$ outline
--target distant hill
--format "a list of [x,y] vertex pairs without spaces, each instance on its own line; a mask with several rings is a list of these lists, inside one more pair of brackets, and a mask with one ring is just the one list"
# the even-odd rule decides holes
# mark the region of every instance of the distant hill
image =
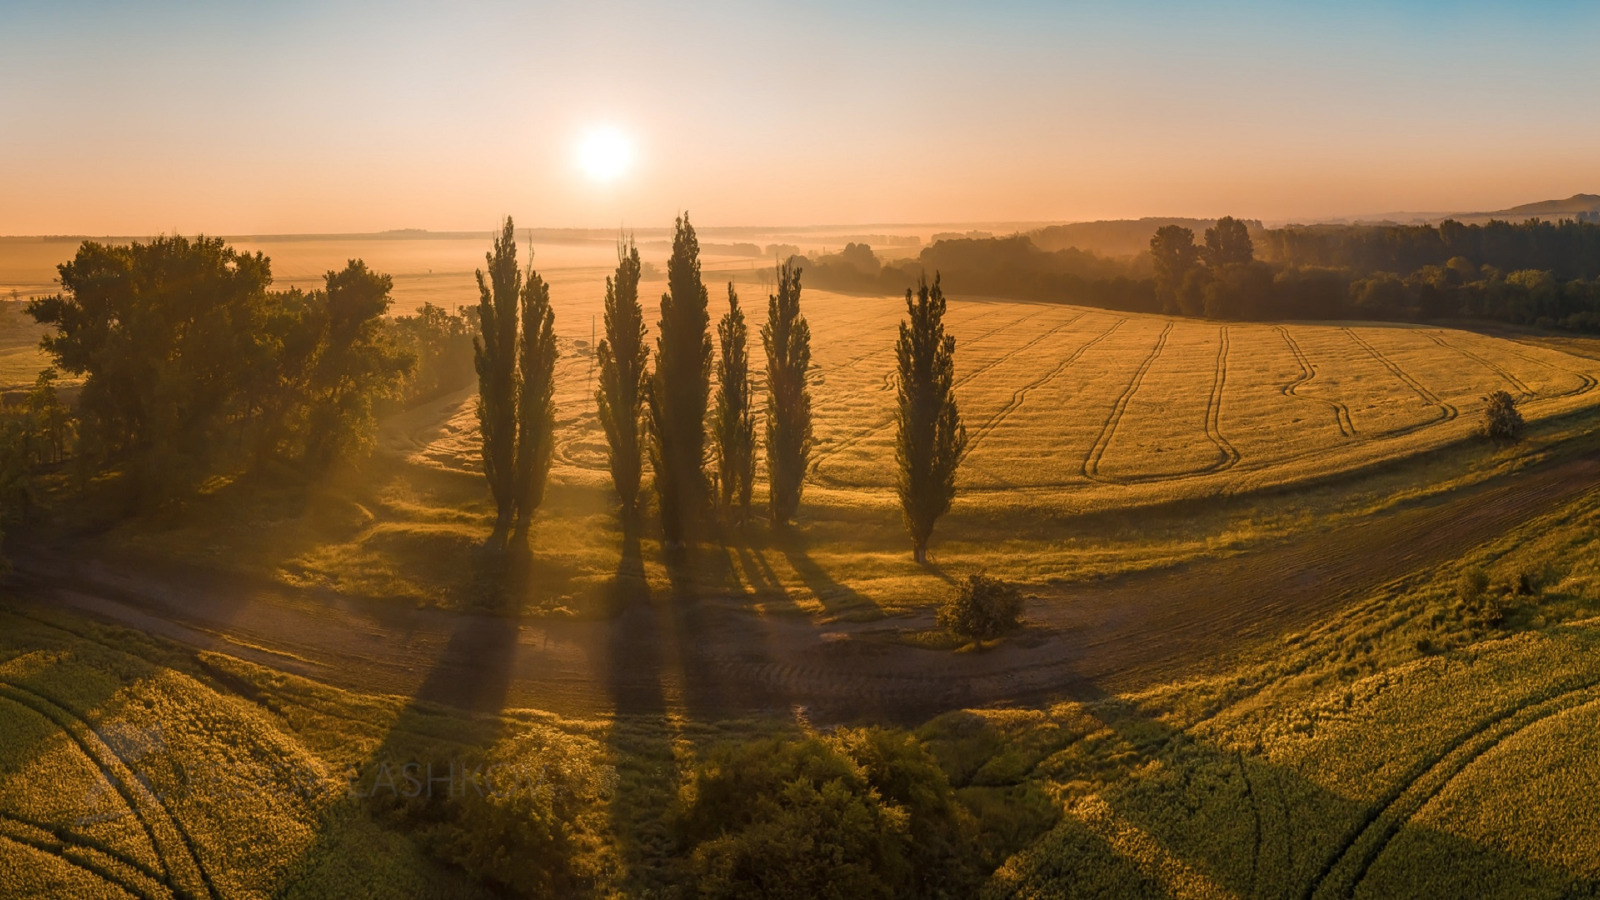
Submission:
[[[1199,240],[1205,229],[1215,226],[1216,219],[1147,217],[1139,219],[1108,220],[1048,226],[1028,233],[1028,237],[1041,249],[1052,251],[1074,248],[1112,257],[1137,256],[1148,252],[1150,239],[1158,228],[1176,224],[1191,229]],[[1244,220],[1253,232],[1262,227],[1259,221]]]
[[1579,193],[1563,200],[1549,200],[1525,204],[1490,213],[1474,213],[1462,219],[1495,218],[1517,222],[1536,217],[1543,219],[1566,218],[1580,219],[1600,217],[1600,195]]
[[1538,201],[1499,210],[1472,212],[1395,212],[1338,219],[1324,220],[1317,224],[1374,224],[1435,225],[1448,218],[1467,224],[1483,224],[1491,220],[1498,220],[1519,223],[1531,218],[1555,221],[1566,219],[1600,223],[1600,195],[1579,193],[1565,199]]

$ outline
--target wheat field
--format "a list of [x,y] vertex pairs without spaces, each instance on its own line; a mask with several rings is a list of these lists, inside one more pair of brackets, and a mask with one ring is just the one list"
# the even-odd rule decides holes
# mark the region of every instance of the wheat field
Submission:
[[[970,439],[958,487],[965,496],[1080,511],[1252,490],[1302,481],[1444,446],[1472,434],[1488,392],[1512,392],[1530,422],[1558,416],[1600,403],[1600,362],[1527,342],[1454,328],[1370,323],[1221,323],[1039,303],[952,298],[946,318],[947,331],[957,337],[957,395]],[[848,503],[892,501],[894,444],[894,340],[904,306],[898,297],[859,297],[808,289],[802,303],[813,330],[814,443],[807,496]],[[607,449],[595,415],[592,335],[587,327],[599,304],[565,279],[556,281],[557,319],[564,354],[558,370],[557,478],[573,483],[604,483]],[[429,464],[462,470],[476,469],[476,432],[470,391],[414,414],[385,435],[389,448]],[[753,328],[765,316],[759,283],[738,286]],[[761,370],[759,342],[752,341],[752,370]],[[726,306],[722,291],[713,291],[713,313]]]

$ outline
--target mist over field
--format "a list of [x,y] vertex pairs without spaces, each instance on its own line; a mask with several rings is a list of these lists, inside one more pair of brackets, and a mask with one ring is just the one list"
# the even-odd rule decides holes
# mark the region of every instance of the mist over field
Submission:
[[1577,3],[1124,4],[638,4],[105,4],[0,4],[0,643],[0,898],[560,898],[1582,897],[1600,890],[1600,225],[1592,62],[1600,9]]

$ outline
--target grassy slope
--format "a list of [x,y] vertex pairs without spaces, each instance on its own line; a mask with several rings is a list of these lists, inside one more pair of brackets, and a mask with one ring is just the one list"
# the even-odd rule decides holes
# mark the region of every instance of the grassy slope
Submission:
[[[1055,814],[1060,822],[1007,861],[988,886],[993,896],[1303,894],[1556,894],[1600,873],[1590,836],[1600,831],[1591,764],[1600,689],[1600,498],[1590,497],[1467,555],[1454,570],[1414,575],[1225,670],[1131,696],[1091,697],[1038,710],[976,711],[944,715],[918,730],[996,841],[1024,842]],[[75,621],[0,613],[0,809],[6,892],[50,887],[92,894],[109,878],[151,887],[166,869],[205,873],[222,895],[340,896],[359,885],[449,896],[468,887],[420,850],[428,831],[341,793],[342,778],[369,779],[381,761],[467,757],[528,739],[568,741],[612,771],[608,793],[579,825],[581,868],[595,893],[667,890],[677,882],[669,821],[680,779],[707,742],[797,730],[789,721],[698,723],[671,714],[609,722],[560,721],[528,710],[490,719],[464,717],[399,699],[349,695],[211,653],[190,654],[129,634]],[[164,813],[135,790],[131,799],[97,788],[98,774],[121,764],[165,803]],[[1481,594],[1470,586],[1480,570],[1489,584]]]
[[[1232,671],[1149,693],[988,717],[1018,749],[1020,766],[1058,797],[1067,816],[1055,831],[1012,860],[992,886],[995,896],[1088,895],[1103,887],[1112,895],[1138,896],[1140,884],[1178,895],[1554,895],[1600,877],[1592,836],[1600,818],[1592,789],[1593,727],[1600,698],[1600,571],[1593,562],[1600,547],[1600,500],[1590,498],[1469,555],[1457,570],[1417,575]],[[1481,598],[1460,582],[1473,569],[1487,574],[1490,586]]]

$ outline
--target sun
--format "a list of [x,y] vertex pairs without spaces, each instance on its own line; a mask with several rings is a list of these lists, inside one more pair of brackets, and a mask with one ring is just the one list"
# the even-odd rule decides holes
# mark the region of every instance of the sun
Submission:
[[592,130],[583,136],[578,144],[576,157],[579,166],[591,180],[603,183],[613,181],[625,174],[633,162],[633,147],[625,134],[615,128],[605,127]]

